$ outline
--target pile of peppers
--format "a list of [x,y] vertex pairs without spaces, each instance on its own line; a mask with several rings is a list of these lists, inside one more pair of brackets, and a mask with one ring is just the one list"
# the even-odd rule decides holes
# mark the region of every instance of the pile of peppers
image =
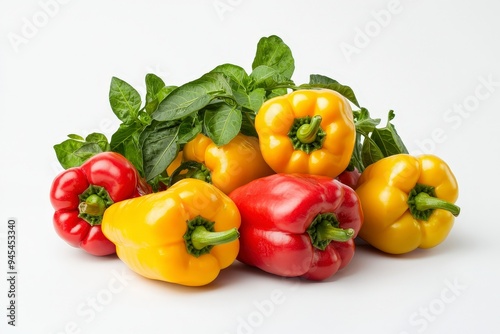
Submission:
[[[227,143],[218,146],[207,134],[200,133],[181,145],[179,152],[162,175],[162,187],[152,187],[141,174],[140,168],[119,153],[108,150],[91,156],[80,165],[66,169],[54,179],[50,191],[50,200],[54,209],[53,224],[58,235],[70,245],[81,249],[94,256],[116,256],[132,270],[146,278],[189,286],[201,286],[213,282],[221,271],[237,261],[274,275],[318,281],[328,279],[349,265],[355,254],[356,240],[362,240],[383,253],[402,254],[437,246],[447,238],[460,211],[455,203],[458,197],[457,180],[446,162],[434,155],[413,156],[408,153],[394,127],[388,120],[387,128],[377,129],[378,120],[370,119],[366,109],[354,110],[346,97],[336,90],[325,88],[297,88],[292,91],[271,96],[263,102],[255,116],[253,134],[239,133]],[[389,134],[397,150],[388,151],[378,146],[382,134]],[[378,154],[374,160],[362,158],[368,152]]]

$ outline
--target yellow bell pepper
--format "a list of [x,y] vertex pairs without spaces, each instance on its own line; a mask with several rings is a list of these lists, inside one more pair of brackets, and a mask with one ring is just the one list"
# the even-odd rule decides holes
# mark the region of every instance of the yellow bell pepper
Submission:
[[182,164],[183,158],[183,153],[181,150],[177,155],[175,159],[170,164],[167,168],[166,171],[168,176],[171,176],[178,167]]
[[353,150],[356,136],[352,110],[347,100],[342,95],[332,90],[322,89],[320,90],[298,90],[286,95],[275,97],[265,102],[258,112],[255,121],[255,127],[258,134],[263,157],[268,164],[276,173],[296,173],[322,175],[334,178],[344,171],[349,164]]
[[218,146],[208,137],[202,134],[198,134],[194,139],[184,145],[183,152],[183,158],[188,167],[193,166],[192,162],[196,163],[194,168],[189,172],[188,177],[198,178],[209,182],[227,194],[233,190],[258,178],[270,175],[274,173],[272,169],[266,164],[261,154],[257,137],[246,136],[240,133],[226,145]]
[[432,248],[445,240],[453,226],[455,217],[459,214],[460,208],[454,204],[458,197],[458,185],[455,177],[447,164],[437,156],[431,155],[423,155],[416,157],[406,154],[399,154],[384,158],[368,166],[363,172],[358,182],[356,191],[360,199],[364,214],[364,223],[359,233],[360,237],[379,250],[393,254],[400,254],[409,252],[417,248]]
[[218,275],[220,271],[233,263],[239,251],[238,230],[241,218],[238,209],[232,200],[215,187],[203,181],[189,178],[181,180],[167,190],[115,203],[106,210],[102,223],[102,230],[105,236],[115,244],[118,257],[131,269],[137,273],[148,278],[190,286],[201,286],[212,282]]

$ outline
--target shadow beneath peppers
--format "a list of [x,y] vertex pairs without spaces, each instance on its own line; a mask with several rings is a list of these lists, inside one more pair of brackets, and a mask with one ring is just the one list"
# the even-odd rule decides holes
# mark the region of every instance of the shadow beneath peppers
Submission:
[[289,285],[291,287],[295,286],[299,282],[308,280],[298,277],[285,277],[269,273],[256,267],[251,266],[238,261],[234,261],[236,262],[229,268],[233,273],[230,275],[234,275],[235,278],[241,281],[246,281],[253,282],[256,280],[270,281],[274,283],[279,282],[277,283]]
[[358,238],[356,241],[356,252],[358,256],[385,257],[383,258],[402,259],[406,260],[413,259],[421,259],[438,256],[451,252],[457,251],[457,249],[464,249],[463,244],[458,240],[446,240],[442,243],[432,248],[424,249],[418,248],[410,252],[402,254],[392,254],[386,253],[372,246],[363,240]]
[[201,286],[189,286],[158,280],[150,279],[134,272],[125,265],[126,269],[128,275],[134,276],[134,280],[144,282],[154,289],[163,290],[181,294],[195,294],[206,293],[229,287],[235,285],[240,285],[241,281],[245,279],[245,275],[242,275],[241,271],[246,269],[240,267],[246,266],[236,261],[230,266],[220,271],[219,275],[211,283]]

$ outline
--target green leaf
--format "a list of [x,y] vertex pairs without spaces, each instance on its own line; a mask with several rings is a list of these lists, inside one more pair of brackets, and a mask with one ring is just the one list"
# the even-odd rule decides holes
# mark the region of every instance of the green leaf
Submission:
[[263,88],[267,91],[270,91],[274,89],[278,86],[287,85],[291,86],[293,83],[292,81],[285,77],[276,69],[266,65],[260,65],[254,69],[250,75],[252,82],[252,88]]
[[143,124],[136,123],[126,124],[122,123],[119,127],[117,131],[112,135],[110,144],[111,150],[120,153],[124,153],[116,151],[121,145],[130,140],[136,134],[141,132],[143,128]]
[[147,74],[145,79],[146,85],[146,102],[145,109],[148,114],[152,114],[157,108],[160,102],[164,100],[172,91],[178,87],[172,86],[166,86],[163,80],[159,77],[154,74],[150,73]]
[[156,75],[152,73],[148,73],[145,78],[146,88],[146,95],[148,95],[152,97],[156,96],[165,86],[164,82],[161,78]]
[[109,146],[106,138],[103,134],[95,133],[91,133],[84,141],[82,136],[74,135],[68,135],[69,139],[66,140],[59,144],[54,145],[54,149],[58,160],[63,168],[66,169],[79,166],[91,157],[97,154],[108,150]]
[[110,142],[109,144],[107,138],[104,134],[100,133],[90,133],[85,139],[86,142],[91,143],[95,143],[100,147],[103,152],[111,150],[110,149]]
[[152,73],[148,73],[145,78],[146,88],[146,102],[145,109],[148,114],[150,114],[155,111],[159,103],[157,95],[165,86],[164,81],[159,77]]
[[182,118],[200,110],[209,104],[215,98],[223,96],[230,96],[232,91],[229,83],[229,79],[222,73],[215,72],[205,74],[200,78],[183,85],[173,91],[159,104],[158,108],[152,115],[155,120],[162,121],[174,120]]
[[246,112],[242,112],[242,122],[240,132],[245,135],[250,136],[258,137],[258,135],[255,128],[255,113]]
[[355,144],[351,158],[349,165],[347,169],[352,171],[355,167],[359,172],[362,172],[365,168],[363,164],[362,153],[362,136],[358,131],[356,134],[356,139]]
[[356,130],[359,133],[363,134],[364,136],[368,136],[369,134],[375,130],[376,126],[380,123],[380,119],[372,119],[367,109],[365,108],[361,108],[361,110],[357,111],[353,111],[354,118]]
[[221,104],[215,109],[210,109],[205,111],[204,120],[204,124],[207,135],[212,139],[217,146],[221,146],[228,143],[239,133],[242,123],[242,115],[241,110],[233,106],[230,106],[226,104]]
[[274,35],[261,38],[258,43],[255,57],[252,64],[252,68],[253,70],[262,65],[268,66],[277,70],[280,75],[287,79],[291,79],[295,68],[294,60],[290,49],[283,41],[280,37]]
[[289,91],[285,88],[281,88],[277,89],[273,89],[271,92],[267,93],[266,98],[267,100],[278,96],[282,96],[287,94],[288,92]]
[[84,138],[76,134],[69,134],[68,137],[72,139],[83,141],[84,141]]
[[177,88],[179,88],[176,86],[166,86],[162,88],[156,95],[158,99],[159,104],[160,103],[173,91]]
[[381,151],[377,145],[371,138],[367,137],[365,137],[362,147],[361,152],[361,157],[365,168],[371,164],[376,162],[384,157],[383,153]]
[[213,69],[210,73],[221,73],[230,78],[235,85],[232,86],[233,89],[241,89],[244,91],[247,89],[250,82],[249,76],[243,68],[239,66],[231,64],[222,64]]
[[333,79],[323,75],[316,74],[312,74],[310,75],[309,84],[323,84],[325,85],[339,83],[339,82]]
[[262,88],[258,88],[253,90],[249,93],[243,92],[238,90],[233,92],[236,101],[238,105],[242,107],[250,110],[257,113],[264,102],[266,98],[266,90]]
[[390,121],[395,117],[394,111],[392,109],[388,116],[388,120],[385,128],[380,128],[374,129],[371,135],[371,138],[379,148],[385,158],[392,155],[404,153],[408,154],[408,151],[403,142],[401,138],[398,134],[394,126]]
[[141,102],[141,98],[138,92],[130,85],[124,81],[118,78],[113,77],[111,81],[109,95],[109,99],[110,105],[113,111],[118,118],[123,122],[128,123],[134,121],[137,117],[138,111],[140,110]]
[[303,85],[300,87],[317,88],[324,88],[333,90],[341,94],[356,106],[361,108],[357,99],[353,91],[350,87],[341,84],[337,81],[328,77],[321,75],[314,74],[310,76],[310,80],[308,85]]
[[119,148],[118,153],[120,153],[128,159],[135,167],[138,171],[140,175],[144,177],[143,160],[142,148],[139,142],[141,132],[135,132],[129,137],[124,141],[122,143]]
[[171,122],[160,122],[154,121],[150,126],[146,127],[140,136],[139,141],[140,147],[142,148],[143,160],[144,176],[148,182],[164,172],[177,155],[179,148],[177,142],[178,126],[173,126]]
[[183,120],[179,126],[178,137],[178,144],[180,145],[185,144],[194,139],[202,130],[202,124],[196,115],[193,117],[187,117]]

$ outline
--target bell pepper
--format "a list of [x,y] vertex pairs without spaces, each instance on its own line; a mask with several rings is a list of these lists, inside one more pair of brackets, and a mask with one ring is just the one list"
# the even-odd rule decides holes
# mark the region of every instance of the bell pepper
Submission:
[[[247,183],[257,178],[269,175],[275,172],[266,164],[261,154],[257,138],[244,135],[240,133],[226,145],[218,146],[208,137],[202,134],[198,134],[194,139],[185,144],[183,151],[183,158],[185,162],[179,167],[178,171],[185,170],[189,170],[184,177],[191,177],[204,180],[212,184],[227,194],[238,187]],[[171,177],[174,182],[179,175],[176,173]]]
[[90,254],[98,256],[109,255],[115,253],[115,245],[102,234],[101,225],[103,213],[112,204],[130,198],[139,196],[151,192],[151,188],[139,175],[135,167],[122,155],[112,152],[104,152],[91,157],[80,166],[67,169],[54,178],[50,191],[50,200],[55,212],[53,218],[53,225],[58,235],[70,245],[81,248]]
[[460,212],[460,208],[454,204],[458,197],[458,185],[455,177],[447,164],[437,156],[431,155],[423,155],[416,157],[406,154],[397,154],[382,159],[368,166],[363,172],[358,182],[356,190],[361,202],[365,216],[365,220],[359,235],[363,239],[376,248],[386,253],[397,254],[407,253],[418,248],[432,248],[445,240],[453,226],[455,218]]
[[206,285],[214,280],[222,269],[226,268],[233,263],[239,250],[238,231],[240,224],[240,215],[234,203],[216,187],[203,181],[191,178],[187,178],[179,181],[166,190],[113,204],[105,212],[102,224],[103,234],[116,244],[117,255],[130,269],[147,278],[190,286]]
[[325,89],[319,90],[298,90],[286,95],[275,97],[266,101],[258,111],[255,121],[255,127],[259,138],[261,151],[265,161],[276,173],[298,173],[328,176],[334,178],[346,169],[351,159],[356,137],[352,110],[347,100],[337,92]]
[[179,168],[183,161],[183,153],[184,152],[180,151],[172,163],[167,167],[166,171],[168,176],[170,176],[174,173],[177,168]]
[[239,261],[276,275],[287,277],[300,277],[312,280],[323,280],[329,278],[339,270],[347,266],[354,254],[355,248],[354,240],[362,224],[363,215],[359,201],[354,190],[334,179],[318,176],[280,173],[255,180],[233,191],[229,196],[236,204],[241,213],[240,240],[241,249],[238,257]]
[[340,181],[342,183],[354,189],[356,189],[357,184],[361,174],[357,169],[357,168],[352,169],[354,170],[346,170],[336,177],[336,179]]

